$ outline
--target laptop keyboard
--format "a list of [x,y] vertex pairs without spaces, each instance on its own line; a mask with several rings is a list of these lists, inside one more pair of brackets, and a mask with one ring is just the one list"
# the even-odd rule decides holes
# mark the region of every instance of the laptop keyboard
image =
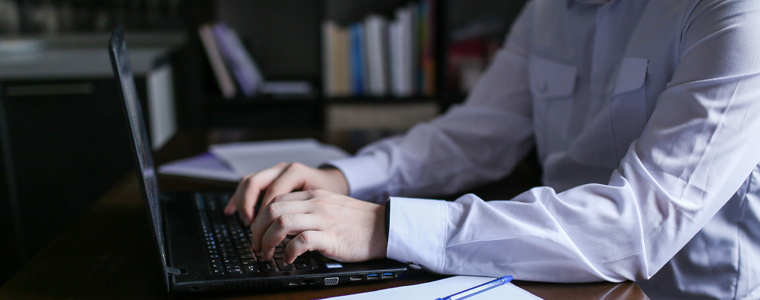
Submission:
[[260,252],[252,252],[250,243],[251,237],[250,229],[243,224],[235,214],[228,216],[222,213],[230,194],[203,194],[197,193],[195,198],[200,217],[212,274],[216,275],[233,274],[255,274],[301,270],[312,270],[318,268],[310,252],[300,256],[291,265],[284,261],[284,245],[280,244],[275,249],[273,261],[264,261]]

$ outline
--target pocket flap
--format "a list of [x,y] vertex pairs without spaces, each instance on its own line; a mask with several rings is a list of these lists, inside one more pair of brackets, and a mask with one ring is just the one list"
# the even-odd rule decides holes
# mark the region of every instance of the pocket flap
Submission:
[[558,63],[530,55],[529,62],[529,68],[530,88],[534,94],[543,97],[563,97],[572,95],[574,91],[577,75],[577,71],[576,67]]
[[619,72],[613,89],[612,96],[613,97],[619,94],[629,92],[637,89],[643,86],[646,76],[648,64],[648,59],[644,58],[624,57],[622,60]]

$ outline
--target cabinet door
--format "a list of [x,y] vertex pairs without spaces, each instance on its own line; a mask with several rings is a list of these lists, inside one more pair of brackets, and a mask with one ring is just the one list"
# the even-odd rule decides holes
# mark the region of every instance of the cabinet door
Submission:
[[[4,82],[0,102],[6,120],[0,120],[7,137],[2,146],[12,166],[5,166],[5,177],[12,175],[16,199],[10,199],[17,208],[15,216],[17,227],[18,259],[22,264],[36,253],[125,175],[132,162],[121,105],[115,79],[97,79],[73,81],[46,81]],[[1,253],[3,260],[15,257]],[[0,226],[11,225],[4,222]]]

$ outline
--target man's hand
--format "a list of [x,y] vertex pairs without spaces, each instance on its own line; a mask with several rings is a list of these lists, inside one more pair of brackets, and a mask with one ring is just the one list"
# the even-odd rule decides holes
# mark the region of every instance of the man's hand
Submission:
[[288,164],[280,163],[273,167],[259,172],[250,174],[243,178],[239,184],[236,191],[223,212],[229,215],[237,211],[241,219],[247,226],[251,225],[254,215],[254,211],[261,192],[265,191],[260,207],[265,208],[275,196],[282,195],[297,190],[311,190],[320,189],[344,195],[348,195],[348,185],[345,177],[339,169],[315,169],[299,163]]
[[252,236],[252,248],[256,251],[262,251],[263,260],[272,260],[274,248],[288,236],[295,236],[285,247],[285,260],[290,264],[300,255],[308,251],[318,251],[325,256],[341,261],[354,262],[386,257],[387,239],[385,235],[385,219],[384,206],[355,199],[323,190],[309,190],[277,196],[256,218],[251,226]]

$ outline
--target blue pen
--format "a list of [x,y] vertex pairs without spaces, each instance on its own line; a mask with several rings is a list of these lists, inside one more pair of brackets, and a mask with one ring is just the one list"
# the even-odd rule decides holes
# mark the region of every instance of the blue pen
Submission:
[[434,299],[437,300],[459,300],[468,298],[476,295],[486,291],[510,282],[513,278],[513,276],[510,275],[502,277],[496,279],[468,289],[442,298]]

